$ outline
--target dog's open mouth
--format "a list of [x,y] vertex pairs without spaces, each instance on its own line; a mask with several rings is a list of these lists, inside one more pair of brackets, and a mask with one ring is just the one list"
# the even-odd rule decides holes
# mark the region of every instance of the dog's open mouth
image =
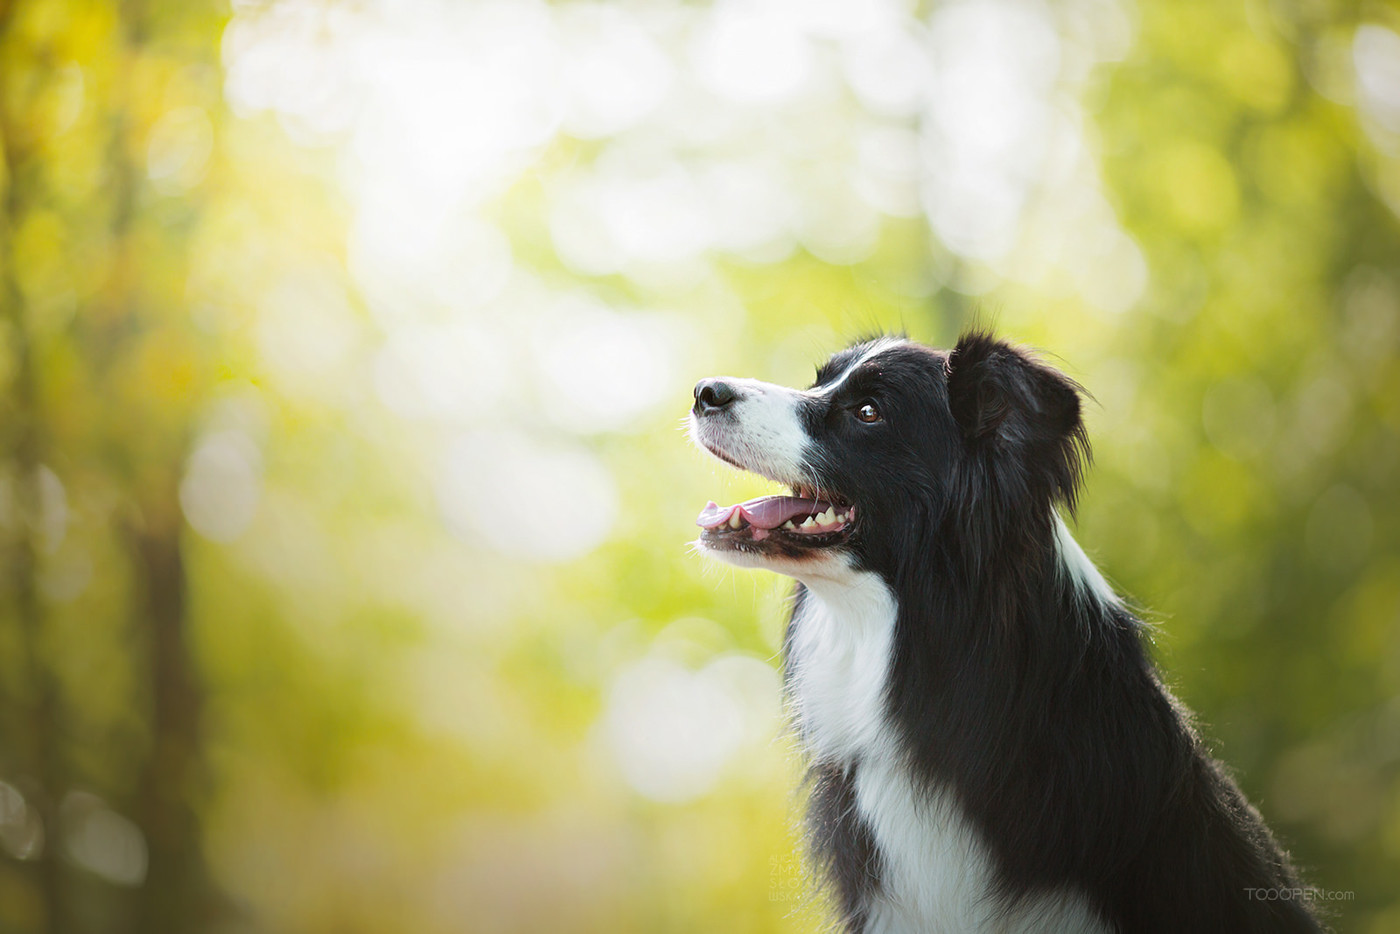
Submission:
[[702,539],[706,544],[724,547],[739,547],[761,543],[806,548],[827,547],[845,541],[855,520],[855,507],[832,496],[798,488],[793,495],[762,496],[737,505],[721,506],[710,501],[697,519],[697,524],[703,528]]

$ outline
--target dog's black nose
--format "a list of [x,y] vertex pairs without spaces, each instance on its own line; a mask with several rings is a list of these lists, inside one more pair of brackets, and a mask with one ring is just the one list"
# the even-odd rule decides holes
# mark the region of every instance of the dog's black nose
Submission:
[[694,391],[695,402],[694,411],[697,416],[720,411],[729,405],[736,399],[737,395],[733,387],[719,379],[705,379],[696,384]]

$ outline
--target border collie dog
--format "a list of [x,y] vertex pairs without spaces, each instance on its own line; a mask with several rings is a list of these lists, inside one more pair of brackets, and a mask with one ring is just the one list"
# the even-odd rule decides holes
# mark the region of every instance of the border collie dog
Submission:
[[1194,732],[1189,713],[1162,684],[1148,656],[1143,627],[1072,538],[1057,509],[1072,510],[1088,448],[1078,385],[1026,351],[976,330],[945,352],[888,336],[859,343],[831,357],[806,391],[726,376],[698,383],[690,427],[697,443],[720,460],[789,486],[792,493],[702,511],[700,548],[728,564],[773,570],[798,580],[784,651],[785,679],[798,737],[810,761],[809,833],[815,861],[833,890],[847,932],[1165,932],[1320,932],[1287,858],[1257,813]]

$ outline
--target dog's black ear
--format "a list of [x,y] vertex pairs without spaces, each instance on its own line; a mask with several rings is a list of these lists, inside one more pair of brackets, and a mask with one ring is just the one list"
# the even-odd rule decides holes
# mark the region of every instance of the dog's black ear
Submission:
[[966,438],[973,440],[996,438],[1009,444],[1071,434],[1080,423],[1080,391],[1076,383],[1024,351],[985,332],[975,331],[963,335],[949,357],[948,390],[951,409]]
[[964,334],[948,358],[948,394],[951,411],[967,443],[981,449],[1030,459],[1027,465],[1043,467],[1053,494],[1072,502],[1083,460],[1088,458],[1088,445],[1081,415],[1081,392],[1078,384],[1024,350],[979,330]]

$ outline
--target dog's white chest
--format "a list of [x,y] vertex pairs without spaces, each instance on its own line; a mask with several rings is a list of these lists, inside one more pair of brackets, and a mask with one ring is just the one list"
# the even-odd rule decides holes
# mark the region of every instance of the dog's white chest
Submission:
[[790,650],[791,693],[803,739],[812,757],[846,763],[888,751],[889,732],[885,710],[885,695],[895,627],[896,604],[885,585],[876,575],[852,571],[850,582],[842,585],[811,585],[795,620]]
[[794,620],[789,652],[791,696],[804,745],[813,758],[853,767],[856,808],[880,852],[881,891],[869,906],[866,934],[1064,931],[1102,931],[1082,899],[1070,893],[1041,898],[998,913],[985,897],[993,871],[987,851],[951,796],[916,788],[886,711],[886,693],[893,650],[897,605],[879,576],[854,570],[840,580],[813,581]]

